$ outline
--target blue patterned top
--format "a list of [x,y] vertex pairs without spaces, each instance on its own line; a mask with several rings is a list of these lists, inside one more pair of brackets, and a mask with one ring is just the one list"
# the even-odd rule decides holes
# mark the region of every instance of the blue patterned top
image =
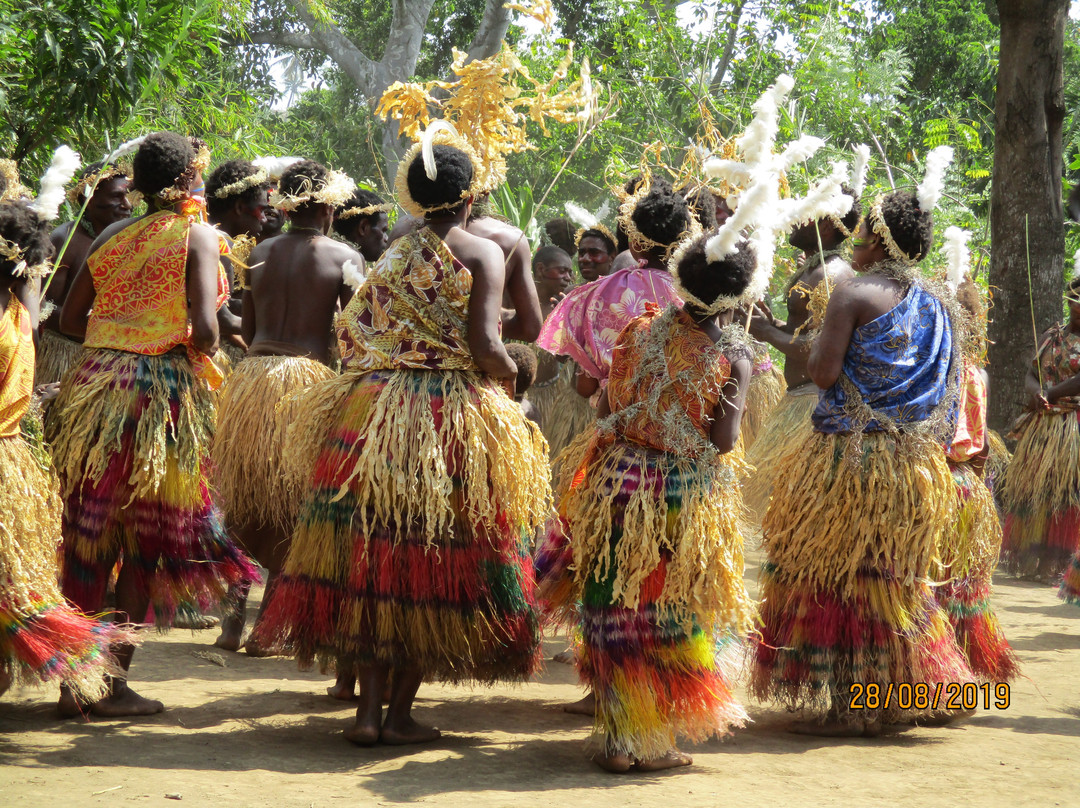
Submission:
[[[843,372],[854,384],[870,408],[888,416],[899,424],[917,423],[928,418],[934,409],[946,396],[953,350],[953,342],[948,313],[941,302],[914,282],[904,299],[890,311],[854,330],[843,364]],[[825,433],[850,432],[851,420],[844,408],[848,396],[838,383],[819,393],[819,402],[811,418],[816,430]],[[865,431],[882,431],[881,424],[871,420]]]

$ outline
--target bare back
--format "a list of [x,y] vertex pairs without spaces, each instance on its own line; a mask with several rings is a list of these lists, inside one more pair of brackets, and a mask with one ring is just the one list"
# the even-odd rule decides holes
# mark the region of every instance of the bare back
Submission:
[[342,267],[347,260],[362,266],[362,258],[354,249],[327,237],[306,232],[297,234],[287,233],[270,239],[258,245],[250,256],[249,288],[244,290],[243,335],[254,353],[272,354],[285,352],[265,345],[261,351],[258,343],[280,343],[291,347],[299,355],[306,355],[329,364],[334,316],[351,298],[351,289],[344,283]]
[[[834,287],[841,282],[853,278],[854,273],[849,264],[838,256],[832,256],[825,262],[825,266],[818,264],[802,274],[792,286],[787,297],[788,318],[781,330],[793,335],[810,320],[809,302],[809,293],[825,280],[827,268],[829,284]],[[801,351],[793,351],[785,356],[784,373],[787,386],[792,389],[806,383],[810,378],[807,368],[809,349]]]

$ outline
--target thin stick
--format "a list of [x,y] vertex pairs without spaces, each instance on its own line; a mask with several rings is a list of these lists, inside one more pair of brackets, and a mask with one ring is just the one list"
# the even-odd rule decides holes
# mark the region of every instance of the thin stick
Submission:
[[1039,342],[1034,310],[1033,292],[1031,276],[1030,246],[1029,235],[1029,215],[1025,213],[1025,242],[1027,262],[1027,276],[1029,295],[1029,304],[1034,341],[1036,349],[1035,361],[1041,395],[1043,392],[1043,380],[1041,372],[1041,364],[1040,357],[1041,347]]

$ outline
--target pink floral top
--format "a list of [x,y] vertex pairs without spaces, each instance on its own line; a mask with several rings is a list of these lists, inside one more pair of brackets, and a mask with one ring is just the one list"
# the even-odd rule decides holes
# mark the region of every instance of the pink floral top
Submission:
[[969,362],[964,363],[958,407],[958,418],[955,436],[947,454],[950,460],[962,464],[981,453],[986,445],[987,435],[987,387],[980,368]]
[[619,336],[628,323],[645,313],[647,304],[652,303],[663,309],[670,304],[681,305],[670,274],[665,270],[632,268],[618,271],[572,290],[547,317],[537,342],[539,346],[553,354],[567,356],[574,360],[586,374],[606,384],[610,369],[613,351]]

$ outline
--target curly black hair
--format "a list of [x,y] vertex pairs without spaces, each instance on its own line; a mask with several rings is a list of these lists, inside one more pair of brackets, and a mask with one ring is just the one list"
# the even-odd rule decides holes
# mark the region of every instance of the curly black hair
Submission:
[[643,235],[665,247],[675,243],[689,227],[691,219],[689,207],[683,197],[676,192],[668,181],[663,179],[652,179],[648,193],[638,201],[631,215],[633,223]]
[[170,131],[162,131],[147,136],[138,149],[133,160],[133,188],[146,196],[153,196],[170,187],[186,172],[196,156],[191,139]]
[[505,346],[508,354],[517,367],[517,378],[515,386],[515,392],[517,396],[523,395],[534,382],[537,374],[538,360],[534,349],[529,345],[522,343],[510,343]]
[[221,188],[231,185],[257,173],[259,169],[249,161],[241,159],[226,161],[214,169],[206,179],[205,188],[208,212],[215,219],[226,215],[234,203],[238,201],[249,207],[257,202],[260,192],[269,190],[271,182],[268,178],[261,183],[251,186],[240,192],[219,199],[214,194]]
[[886,195],[881,202],[881,215],[896,244],[908,258],[916,261],[926,256],[930,249],[933,239],[933,221],[932,212],[921,210],[915,192],[908,190],[899,190]]
[[710,189],[703,186],[692,187],[688,186],[680,190],[691,212],[705,232],[717,228],[716,202]]
[[30,207],[28,202],[23,200],[10,200],[0,205],[0,237],[15,244],[21,251],[21,258],[13,260],[0,255],[0,285],[10,286],[15,279],[14,270],[21,260],[29,266],[40,264],[47,260],[51,254],[50,229]]
[[711,262],[706,258],[705,245],[712,232],[697,239],[683,255],[676,268],[676,274],[682,286],[705,304],[712,304],[718,297],[732,297],[740,295],[745,291],[752,278],[756,264],[756,254],[751,244],[744,240],[739,243],[735,252],[716,262]]
[[354,233],[361,222],[372,217],[379,215],[379,212],[362,216],[357,215],[346,218],[339,218],[342,212],[349,209],[383,205],[384,201],[380,196],[373,192],[365,189],[357,189],[345,203],[337,208],[333,226],[334,231],[347,238]]
[[607,251],[612,257],[618,254],[616,242],[612,238],[601,230],[593,228],[584,228],[578,241],[587,237],[591,237],[599,239],[606,245]]
[[422,157],[418,154],[407,168],[407,185],[410,195],[417,204],[426,208],[446,206],[445,211],[456,212],[465,202],[462,196],[470,187],[473,177],[473,167],[470,157],[463,151],[451,146],[440,144],[433,147],[433,153],[438,175],[434,181],[427,178]]
[[[839,218],[845,228],[852,233],[854,233],[858,225],[860,217],[860,196],[852,187],[845,183],[840,185],[843,193],[851,196],[853,200],[851,208],[847,214]],[[842,236],[842,232],[837,235]]]

